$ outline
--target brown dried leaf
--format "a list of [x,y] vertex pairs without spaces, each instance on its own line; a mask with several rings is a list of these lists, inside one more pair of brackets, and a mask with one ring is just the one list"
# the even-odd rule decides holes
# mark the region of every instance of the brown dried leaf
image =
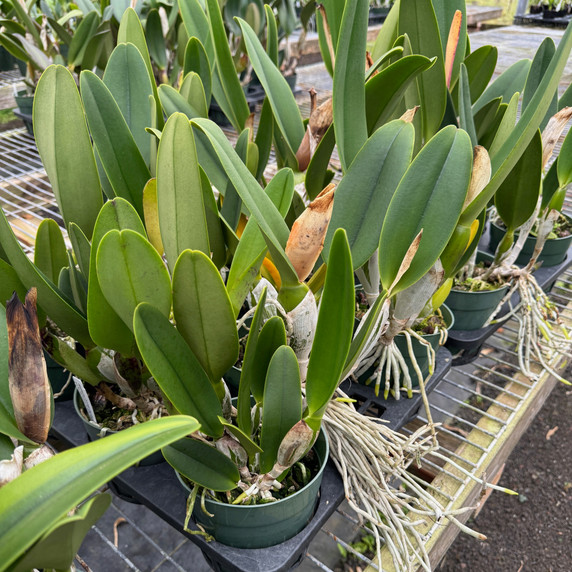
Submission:
[[546,166],[553,152],[554,148],[560,137],[565,127],[572,115],[572,107],[565,107],[552,116],[542,133],[543,151],[542,165],[543,171]]
[[411,265],[413,259],[419,248],[423,233],[423,229],[422,228],[416,237],[415,237],[407,251],[402,262],[395,278],[388,290],[388,298],[389,298],[393,289],[398,283],[402,277],[407,271]]
[[450,29],[446,49],[445,71],[446,73],[446,84],[448,88],[450,87],[453,65],[458,45],[462,21],[462,12],[458,9],[454,15]]
[[37,294],[36,288],[31,288],[26,297],[24,306],[15,293],[6,305],[6,316],[8,332],[9,354],[9,387],[16,420],[18,427],[22,433],[35,442],[42,443],[46,441],[50,424],[50,411],[51,407],[50,388],[39,330],[36,306]]
[[418,105],[408,110],[399,118],[402,120],[406,122],[407,123],[412,123],[417,112],[420,108],[420,106]]
[[463,206],[463,210],[479,195],[489,182],[491,177],[492,171],[490,158],[487,150],[481,146],[475,146],[473,153],[473,166],[471,178],[468,191]]

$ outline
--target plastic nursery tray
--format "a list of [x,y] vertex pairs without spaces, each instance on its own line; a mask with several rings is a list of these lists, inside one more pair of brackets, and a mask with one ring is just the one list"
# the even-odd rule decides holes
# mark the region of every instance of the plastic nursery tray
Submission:
[[[477,358],[484,343],[504,322],[503,318],[509,311],[508,303],[503,306],[496,319],[496,323],[477,330],[449,330],[446,347],[450,349],[453,356],[453,366],[470,363]],[[559,265],[548,267],[541,266],[533,273],[541,289],[549,291],[554,283],[572,264],[572,245],[568,250],[565,260]],[[484,233],[479,244],[479,250],[490,254],[489,244],[490,233],[489,226]],[[521,300],[516,292],[511,298],[511,304],[515,307]]]
[[[208,543],[200,536],[188,535],[190,539],[198,545],[215,572],[284,572],[293,568],[303,559],[310,543],[344,498],[342,481],[331,460],[324,471],[319,500],[315,515],[306,528],[291,539],[278,545],[262,549],[239,549],[227,546],[214,541]],[[113,480],[122,491],[154,512],[178,530],[183,531],[187,494],[178,481],[173,470],[165,461],[158,465],[133,467],[125,471]],[[421,404],[421,396],[417,392],[411,399],[403,398],[396,400],[391,397],[386,401],[381,397],[375,397],[373,388],[346,381],[342,386],[348,394],[358,400],[360,411],[372,414],[372,405],[376,415],[389,421],[389,426],[397,430],[407,423],[416,413]],[[88,441],[84,428],[74,409],[72,401],[57,403],[52,428],[52,435],[71,446],[78,446]],[[441,348],[437,353],[435,373],[426,384],[428,392],[450,370],[452,359],[448,350]],[[196,525],[191,521],[189,527],[196,530]]]

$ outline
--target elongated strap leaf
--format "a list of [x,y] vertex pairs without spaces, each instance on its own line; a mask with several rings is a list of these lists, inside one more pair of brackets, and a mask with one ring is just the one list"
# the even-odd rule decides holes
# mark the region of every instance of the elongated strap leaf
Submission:
[[502,116],[502,117],[494,135],[494,138],[490,145],[488,150],[492,161],[498,152],[514,130],[516,124],[517,118],[519,98],[520,94],[517,92],[512,97]]
[[495,205],[499,215],[509,230],[514,231],[528,220],[533,213],[537,204],[540,191],[542,168],[542,142],[540,131],[537,131],[530,144],[512,170],[500,186],[495,195]]
[[331,179],[330,175],[331,171],[328,170],[330,160],[335,144],[335,137],[334,126],[330,125],[317,147],[311,159],[306,173],[305,184],[306,190],[309,198],[313,200],[329,183]]
[[394,47],[398,35],[398,31],[400,4],[400,0],[395,0],[379,32],[372,49],[372,58],[376,61],[384,54]]
[[360,149],[367,139],[368,133],[366,119],[366,103],[364,77],[365,73],[365,59],[369,5],[365,2],[356,0],[348,0],[344,9],[336,52],[335,66],[332,92],[334,125],[337,147],[343,171],[346,172]]
[[134,337],[130,329],[113,309],[102,292],[97,275],[96,263],[99,244],[105,235],[111,230],[131,229],[145,236],[145,231],[142,222],[134,208],[129,202],[123,199],[118,198],[105,203],[96,222],[91,246],[87,312],[90,332],[95,342],[102,347],[113,349],[124,355],[133,355],[135,344]]
[[478,146],[478,141],[475,128],[471,106],[471,100],[469,82],[467,70],[464,64],[461,64],[459,82],[459,112],[460,118],[459,123],[460,127],[466,131],[470,136],[473,147]]
[[175,113],[183,113],[189,120],[199,117],[204,117],[204,114],[197,109],[175,89],[171,86],[164,84],[158,87],[159,96],[161,103],[166,115],[168,118]]
[[[198,0],[179,0],[178,2],[183,22],[187,31],[189,38],[196,37],[204,48],[211,70],[213,70],[215,65],[215,50],[208,19],[203,8]],[[193,69],[200,74],[199,70]]]
[[203,83],[207,108],[210,104],[212,91],[212,73],[208,57],[204,47],[200,40],[195,37],[191,37],[188,41],[185,51],[183,73],[183,78],[192,71],[198,74]]
[[195,417],[201,425],[201,432],[216,438],[222,436],[223,428],[219,420],[222,413],[222,407],[214,389],[201,365],[179,332],[159,310],[150,304],[142,303],[136,309],[134,316],[134,331],[138,347],[145,363],[161,390],[179,413]]
[[267,31],[266,52],[276,67],[279,65],[278,59],[279,55],[278,50],[278,35],[276,18],[271,7],[267,5],[264,5],[267,28],[266,26]]
[[328,403],[341,380],[341,376],[351,344],[355,314],[355,294],[352,259],[346,234],[343,229],[338,229],[334,235],[328,259],[325,282],[320,304],[317,327],[309,362],[306,383],[307,414],[306,421],[314,431],[318,431],[322,416]]
[[304,129],[301,116],[293,94],[286,81],[270,57],[265,51],[252,28],[244,20],[237,18],[243,33],[243,37],[251,63],[265,91],[278,127],[290,150],[296,152],[304,136]]
[[82,19],[79,25],[73,34],[71,43],[69,47],[68,56],[68,65],[72,68],[81,65],[87,47],[89,42],[96,32],[100,22],[99,14],[95,11],[91,11]]
[[3,508],[0,517],[0,531],[3,541],[0,546],[0,561],[7,566],[13,562],[29,548],[55,521],[68,512],[98,488],[125,469],[161,447],[199,429],[198,421],[185,416],[173,416],[144,423],[99,440],[61,453],[25,472],[17,479],[0,489],[0,504]]
[[201,117],[208,117],[208,108],[203,83],[201,77],[195,72],[189,72],[185,77],[181,85],[179,92],[186,100],[194,110],[195,108]]
[[385,214],[395,191],[411,160],[415,135],[412,125],[398,120],[383,126],[370,137],[357,156],[336,190],[332,216],[324,243],[323,255],[327,260],[335,232],[339,228],[345,228],[350,247],[354,268],[359,268],[368,260],[377,248]]
[[157,166],[157,190],[159,222],[162,240],[170,269],[173,270],[178,257],[186,249],[200,250],[209,256],[210,249],[199,167],[193,133],[188,120],[183,114],[177,113],[170,117],[163,132],[159,146]]
[[29,259],[18,242],[2,210],[0,212],[0,243],[11,265],[26,288],[36,287],[38,292],[38,304],[45,312],[61,329],[81,343],[87,348],[92,347],[93,343],[88,332],[88,326],[86,318],[70,299],[43,274]]
[[225,491],[234,489],[240,479],[240,475],[236,466],[229,458],[214,447],[193,439],[188,438],[177,441],[161,450],[168,463],[183,476],[196,484],[215,491]]
[[[475,103],[485,90],[489,83],[495,70],[498,56],[498,49],[493,46],[482,46],[469,54],[463,62],[466,66],[469,80],[471,104]],[[452,92],[452,97],[454,102],[458,102],[458,95],[459,83],[457,83]]]
[[225,427],[226,431],[235,437],[243,447],[246,451],[250,458],[254,458],[257,453],[262,453],[262,449],[245,433],[240,429],[222,417],[219,418],[222,425]]
[[72,244],[74,254],[80,269],[86,279],[89,279],[89,273],[90,255],[91,247],[90,243],[85,235],[75,223],[71,223],[68,230],[69,237]]
[[142,197],[144,188],[151,175],[122,114],[110,91],[96,75],[89,71],[83,71],[80,77],[81,92],[91,133],[104,169],[115,194],[130,201],[136,209],[140,216],[143,217]]
[[[255,220],[251,219],[247,222],[234,255],[227,282],[227,289],[236,315],[237,315],[245,299],[252,287],[258,274],[267,250],[266,242]],[[294,178],[291,169],[282,169],[274,176],[265,189],[266,193],[278,209],[281,215],[286,216],[291,204],[294,191]]]
[[430,58],[437,57],[435,65],[420,76],[418,81],[423,129],[423,136],[426,142],[438,131],[445,112],[446,104],[446,86],[443,53],[437,20],[431,0],[417,0],[413,3],[405,2],[400,3],[399,22],[399,33],[408,35],[412,45],[413,53],[420,54]]
[[414,283],[431,268],[447,244],[456,226],[466,195],[471,173],[473,153],[470,139],[466,132],[449,125],[430,140],[416,157],[399,184],[385,217],[379,244],[379,258],[381,282],[385,290],[393,284],[406,253],[416,236],[423,230],[423,234],[419,248],[409,268],[400,281],[394,293]]
[[131,132],[146,165],[150,166],[151,152],[151,137],[146,131],[146,127],[150,126],[152,109],[150,103],[150,98],[153,94],[153,89],[145,63],[140,51],[132,44],[119,44],[112,53],[105,70],[103,80],[116,102]]
[[167,54],[160,16],[157,9],[151,9],[147,15],[146,28],[146,36],[150,53],[159,70],[165,70],[167,66]]
[[282,345],[276,350],[269,363],[264,390],[261,437],[260,442],[263,451],[260,456],[260,473],[265,473],[271,470],[275,463],[278,449],[286,433],[301,419],[302,411],[302,398],[299,367],[295,353],[288,345]]
[[204,170],[200,167],[201,181],[201,185],[203,196],[209,240],[209,245],[211,252],[211,258],[214,264],[220,269],[226,264],[227,254],[225,239],[223,228],[223,222],[220,215],[211,184]]
[[123,231],[111,230],[102,239],[97,250],[96,263],[98,281],[105,297],[111,306],[129,328],[133,332],[133,315],[138,304],[145,302],[152,304],[168,317],[171,309],[171,285],[168,272],[160,256],[151,244],[138,232],[128,229]]
[[91,238],[96,219],[103,203],[103,199],[96,164],[80,98],[74,79],[68,70],[62,66],[50,66],[43,74],[37,86],[34,105],[34,124],[36,131],[36,142],[40,156],[47,173],[66,226],[71,222],[76,223],[88,238]]
[[227,175],[233,184],[237,192],[264,234],[269,244],[274,250],[272,254],[274,262],[278,268],[284,285],[298,285],[297,275],[286,255],[284,250],[289,234],[288,228],[279,212],[270,199],[263,191],[250,172],[238,156],[219,127],[210,120],[198,119],[191,122],[204,132],[213,148]]
[[238,334],[233,310],[220,274],[211,260],[203,252],[186,250],[178,258],[173,273],[173,311],[177,327],[213,383],[217,383],[225,372],[234,364],[238,356]]
[[259,156],[256,177],[257,181],[262,179],[270,155],[274,133],[274,121],[272,109],[268,98],[265,98],[260,114],[258,129],[255,138],[255,143],[258,149]]
[[366,85],[366,109],[368,130],[370,134],[378,127],[386,123],[394,114],[399,105],[403,100],[403,95],[412,84],[413,80],[433,65],[435,61],[420,55],[410,55],[401,58],[371,78]]
[[44,219],[38,228],[36,236],[34,254],[34,263],[39,270],[50,280],[55,284],[58,280],[59,274],[62,268],[68,265],[67,251],[64,239],[59,225],[52,219]]

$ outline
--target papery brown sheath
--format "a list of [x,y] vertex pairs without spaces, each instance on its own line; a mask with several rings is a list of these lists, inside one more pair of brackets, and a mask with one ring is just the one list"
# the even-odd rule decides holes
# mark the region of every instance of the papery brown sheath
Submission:
[[21,432],[34,442],[42,443],[46,441],[50,424],[50,411],[51,407],[50,388],[39,330],[36,305],[37,289],[33,288],[26,295],[25,304],[21,303],[15,292],[6,305],[6,314],[9,349],[9,388],[17,424]]

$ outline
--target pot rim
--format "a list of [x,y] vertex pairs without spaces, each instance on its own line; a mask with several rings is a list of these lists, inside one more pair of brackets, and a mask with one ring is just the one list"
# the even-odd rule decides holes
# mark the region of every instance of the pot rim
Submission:
[[452,292],[469,295],[480,295],[487,294],[496,293],[504,289],[508,290],[510,284],[504,284],[497,288],[491,290],[473,291],[469,291],[457,289],[453,287],[450,292]]
[[[553,242],[560,241],[569,240],[572,238],[572,234],[564,237],[548,238],[547,237],[546,241],[555,241]],[[493,226],[497,229],[501,231],[507,230],[501,227],[494,221],[490,221],[491,226]],[[572,218],[565,214],[561,212],[560,214],[565,217],[570,224],[572,224]],[[536,236],[530,235],[530,233],[526,240],[532,240],[536,241]],[[515,231],[515,235],[519,232]]]
[[[270,503],[254,505],[235,505],[214,500],[214,499],[205,498],[205,502],[213,505],[227,508],[247,510],[250,509],[273,507],[292,499],[303,492],[319,478],[321,478],[327,464],[329,457],[329,440],[326,432],[323,427],[322,427],[316,440],[323,436],[325,443],[325,452],[324,459],[319,469],[314,478],[296,492],[286,497]],[[178,471],[173,468],[177,478],[186,491],[191,492],[191,490],[183,480],[183,476]],[[316,447],[314,442],[314,444],[312,448]]]
[[118,433],[118,431],[106,428],[101,425],[94,422],[88,419],[82,414],[80,410],[78,401],[81,397],[76,386],[74,389],[73,402],[76,412],[83,422],[88,424],[93,427],[101,431],[105,431],[106,434],[114,434]]

